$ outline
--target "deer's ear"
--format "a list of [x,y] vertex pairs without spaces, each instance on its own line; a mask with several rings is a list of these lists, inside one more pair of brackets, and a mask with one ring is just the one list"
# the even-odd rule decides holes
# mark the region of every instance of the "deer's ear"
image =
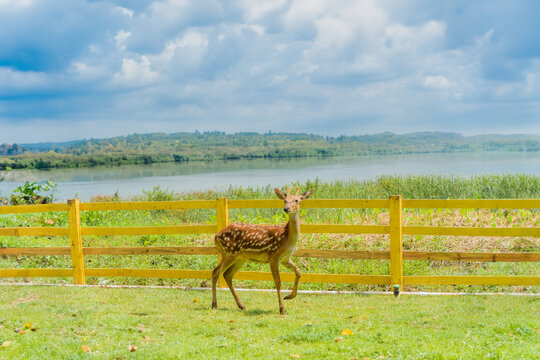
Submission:
[[301,200],[304,200],[310,197],[313,191],[314,190],[309,190],[300,195]]
[[285,200],[286,199],[286,195],[281,190],[277,188],[274,188],[274,192],[276,193],[277,197],[283,200]]

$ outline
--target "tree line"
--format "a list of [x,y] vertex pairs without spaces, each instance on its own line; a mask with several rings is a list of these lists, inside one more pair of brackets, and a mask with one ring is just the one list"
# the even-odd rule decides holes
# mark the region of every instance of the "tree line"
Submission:
[[183,132],[170,134],[161,133],[139,134],[102,139],[92,139],[59,143],[24,144],[16,147],[19,155],[0,156],[0,170],[65,168],[178,162],[253,159],[267,158],[327,157],[345,155],[366,155],[492,151],[540,151],[540,135],[511,135],[471,136],[467,137],[453,133],[429,132],[402,134],[385,133],[370,135],[333,137],[299,133],[245,133],[227,134],[223,132]]

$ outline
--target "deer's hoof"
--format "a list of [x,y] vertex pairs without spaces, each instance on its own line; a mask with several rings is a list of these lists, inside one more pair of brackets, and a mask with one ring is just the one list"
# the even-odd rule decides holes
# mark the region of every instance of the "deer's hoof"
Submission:
[[297,296],[296,295],[290,294],[286,296],[285,295],[284,300],[288,300],[293,299]]
[[212,309],[217,309],[218,308],[217,303],[212,303],[212,307],[211,305]]
[[280,315],[287,315],[285,309],[284,308],[280,308]]
[[245,310],[245,306],[242,304],[238,304],[239,309],[244,310]]

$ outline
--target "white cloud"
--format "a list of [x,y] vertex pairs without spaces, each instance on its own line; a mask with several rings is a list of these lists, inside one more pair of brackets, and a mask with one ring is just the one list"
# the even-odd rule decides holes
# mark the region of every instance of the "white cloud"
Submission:
[[427,88],[434,89],[446,89],[452,87],[452,82],[445,77],[443,76],[425,76],[422,80],[422,85]]
[[446,24],[438,21],[428,21],[428,22],[419,26],[406,26],[400,23],[388,25],[385,30],[385,34],[392,48],[405,49],[409,51],[415,50],[422,47],[440,48],[443,46]]
[[325,12],[328,6],[328,2],[326,1],[296,0],[298,1],[292,1],[289,9],[285,15],[284,20],[291,25],[306,22],[310,22],[314,21],[318,17]]
[[494,32],[494,30],[493,28],[489,30],[481,36],[477,36],[475,39],[476,45],[479,47],[481,47],[490,42]]
[[127,17],[132,18],[134,14],[134,11],[130,9],[124,7],[118,6],[117,9],[124,15],[129,16]]
[[272,12],[283,8],[286,4],[286,0],[242,0],[238,3],[240,3],[245,15],[247,22],[253,22],[259,20],[268,14]]
[[195,31],[189,31],[177,42],[177,46],[182,48],[186,47],[195,48],[204,48],[208,45],[208,41],[207,37],[203,34]]
[[131,32],[127,32],[123,30],[120,30],[115,37],[116,45],[121,51],[124,51],[126,48],[126,40],[131,36]]
[[[141,130],[149,117],[178,131],[195,120],[199,130],[217,129],[224,120],[231,126],[226,131],[249,129],[264,131],[274,124],[283,131],[300,131],[357,132],[406,129],[408,118],[418,130],[441,119],[440,127],[448,126],[450,119],[466,119],[469,114],[484,113],[485,104],[504,101],[521,102],[516,114],[527,121],[535,112],[540,94],[539,48],[530,28],[522,31],[511,24],[504,27],[507,5],[493,4],[489,13],[474,4],[440,6],[425,1],[325,0],[239,0],[234,2],[173,0],[130,3],[129,9],[110,2],[7,1],[0,0],[0,78],[0,95],[21,94],[21,100],[1,100],[0,118],[76,118],[82,121],[91,117],[117,121],[121,118],[138,119]],[[27,98],[45,93],[46,97],[36,96],[31,107]],[[502,117],[503,112],[496,112],[491,118]],[[515,44],[524,44],[526,52]],[[507,71],[508,78],[498,74]],[[47,34],[37,30],[47,28]]]
[[281,53],[289,47],[289,45],[285,43],[279,43],[275,45],[274,44],[274,48],[276,52]]
[[532,61],[531,66],[522,72],[523,78],[519,81],[507,82],[499,85],[494,88],[494,94],[499,98],[508,101],[536,101],[540,96],[540,58]]
[[204,53],[209,45],[208,37],[204,34],[194,30],[190,30],[178,38],[172,39],[165,44],[163,49],[160,54],[154,55],[148,54],[147,57],[163,71],[167,73],[166,75],[170,76],[174,74],[182,74],[188,71],[192,71],[198,68],[203,58]]
[[316,45],[321,48],[328,49],[337,48],[335,49],[340,49],[354,39],[354,28],[350,23],[339,18],[325,17],[315,21],[317,32]]
[[92,65],[82,62],[73,62],[68,70],[68,74],[80,80],[84,80],[105,79],[110,75],[109,70],[106,66],[100,65]]
[[28,91],[41,91],[47,87],[51,79],[46,73],[29,71],[18,71],[4,67],[0,67],[0,95],[13,95],[17,93]]
[[2,9],[2,11],[15,11],[30,7],[34,4],[34,0],[0,0],[0,9]]
[[128,58],[124,58],[122,61],[122,66],[120,71],[114,74],[113,79],[113,83],[125,86],[132,87],[145,86],[155,82],[159,78],[159,74],[151,70],[151,61],[145,56],[141,56],[139,60]]

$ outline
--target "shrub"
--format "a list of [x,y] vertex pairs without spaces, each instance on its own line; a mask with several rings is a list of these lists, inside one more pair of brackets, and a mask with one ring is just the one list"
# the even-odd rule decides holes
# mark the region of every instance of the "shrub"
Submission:
[[36,182],[26,182],[22,185],[16,188],[13,192],[10,198],[10,202],[14,205],[31,204],[44,204],[53,202],[54,198],[54,194],[57,189],[57,183],[49,180],[44,184],[39,184]]

